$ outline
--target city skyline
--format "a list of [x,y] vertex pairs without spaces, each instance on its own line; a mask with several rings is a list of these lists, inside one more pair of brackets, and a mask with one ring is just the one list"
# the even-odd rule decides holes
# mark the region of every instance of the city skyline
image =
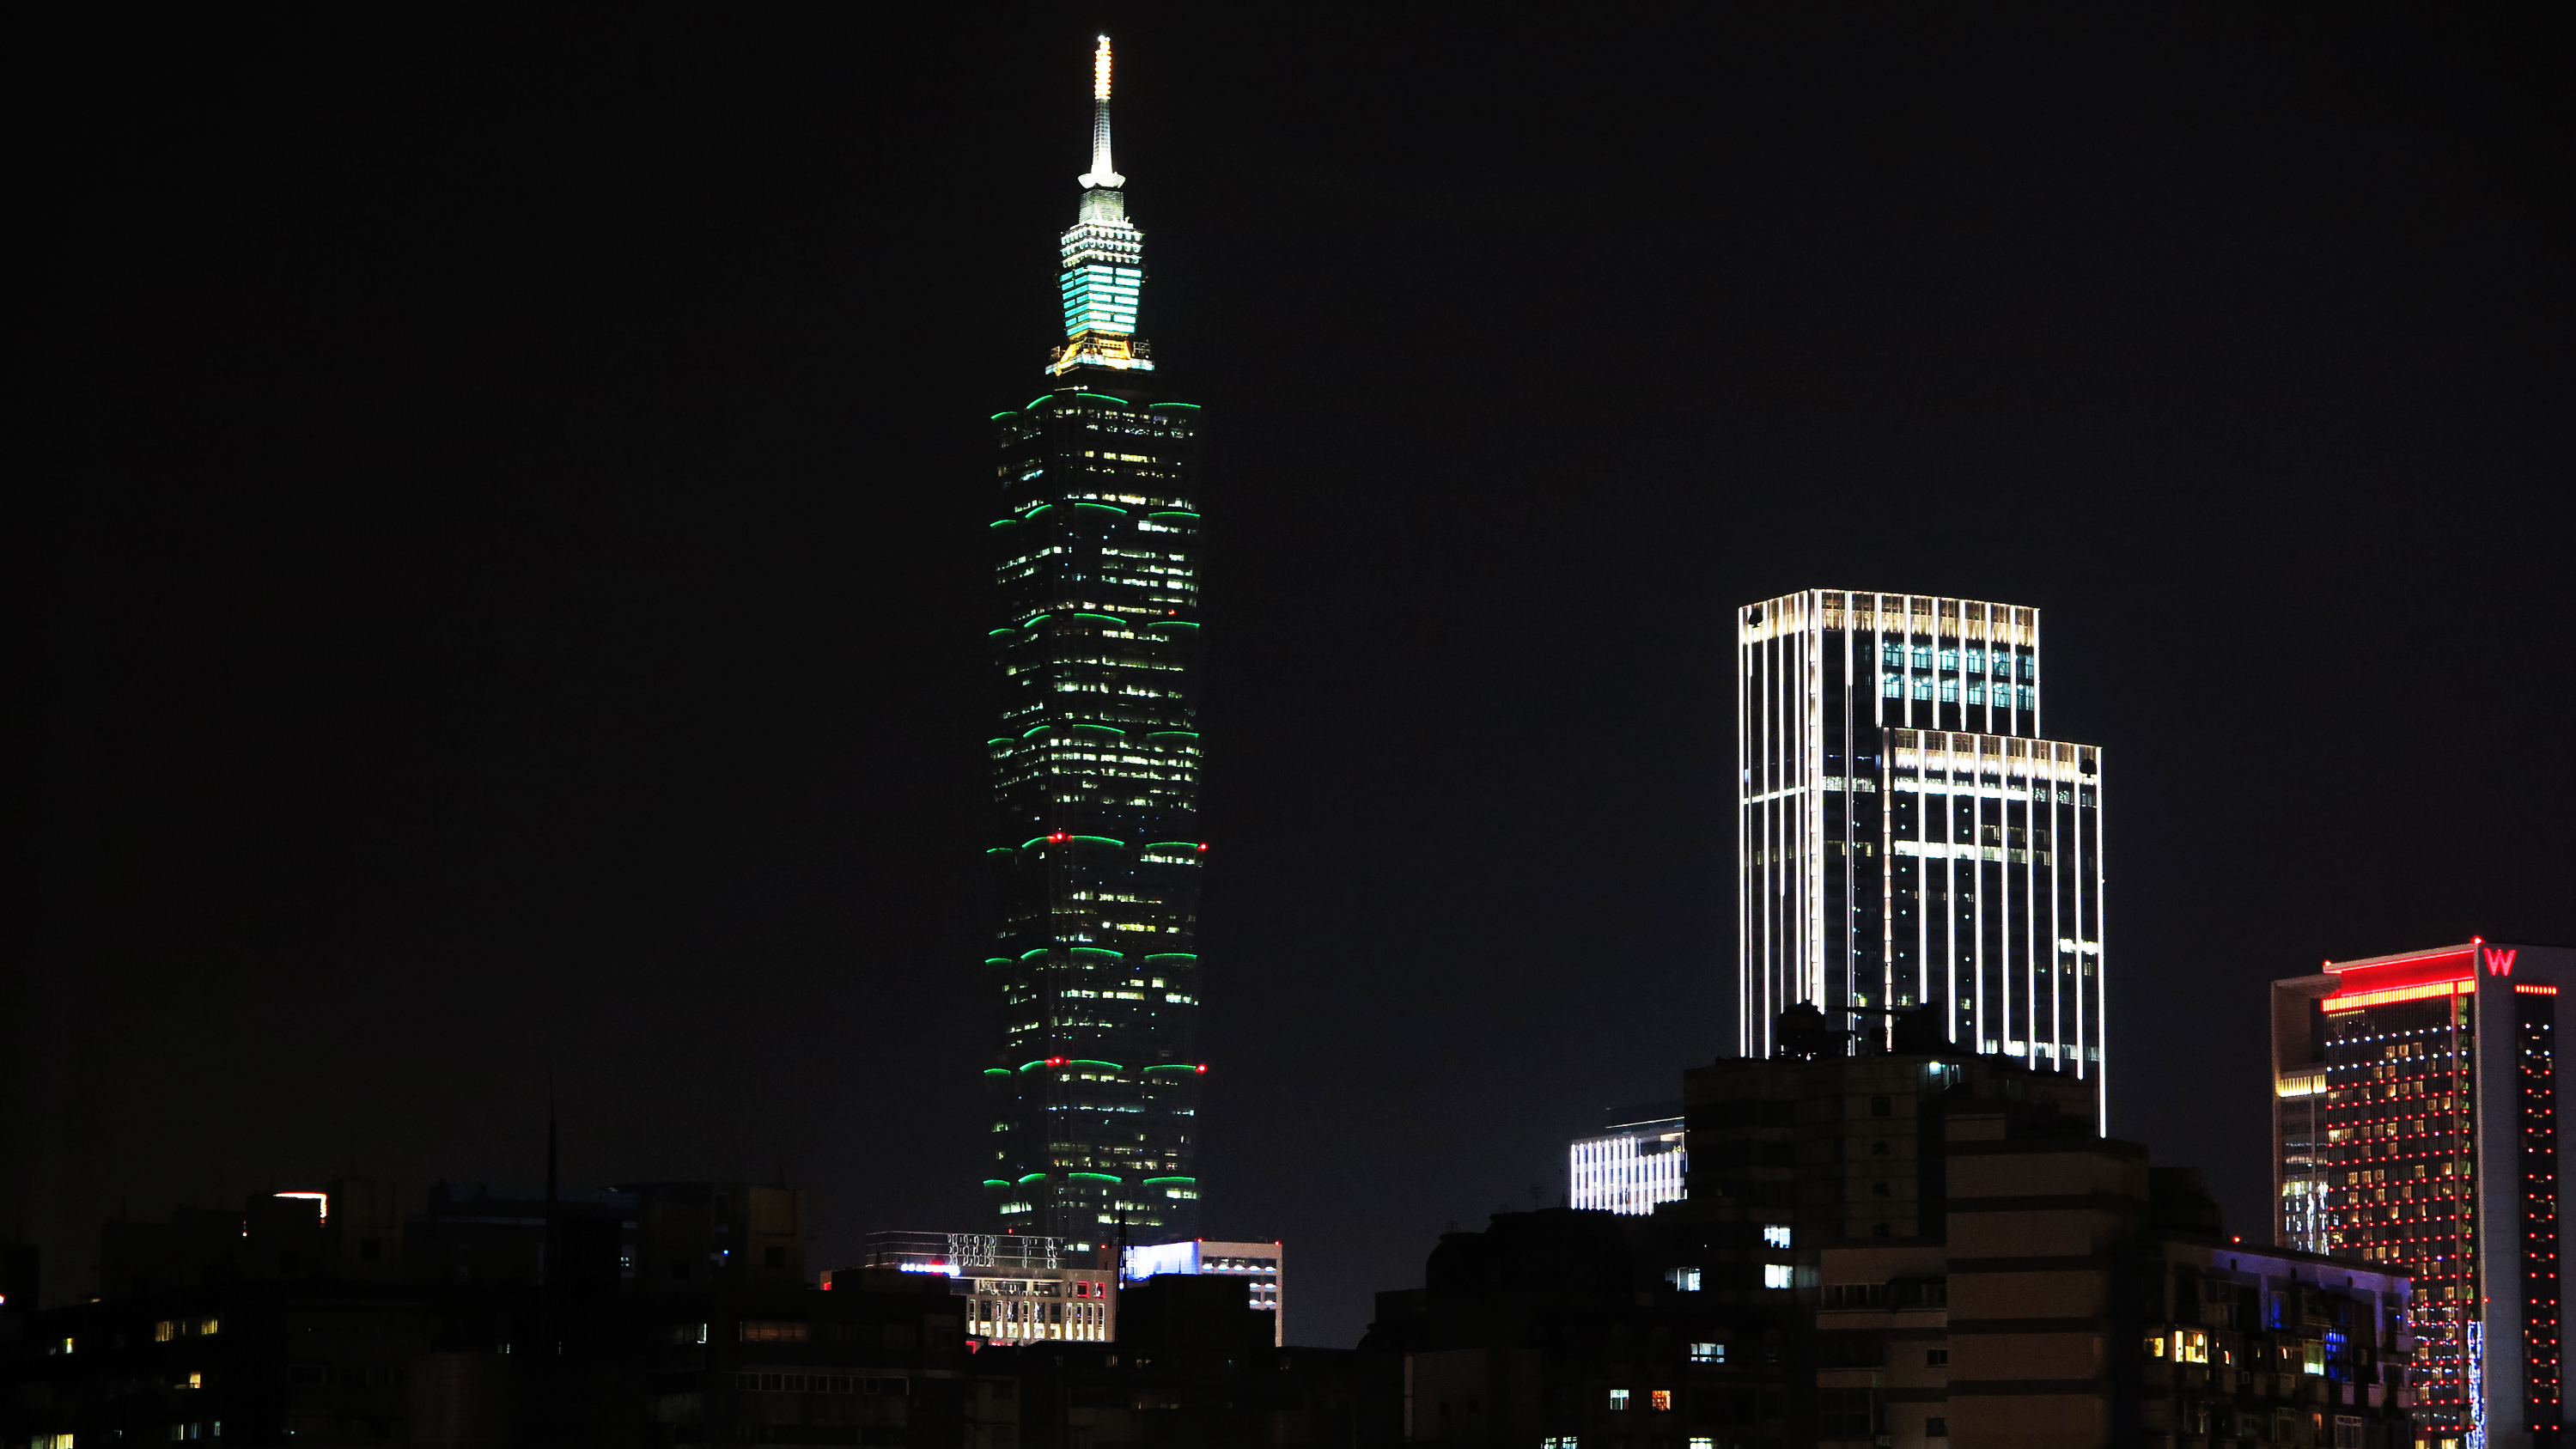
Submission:
[[850,1262],[865,1229],[970,1226],[990,1160],[987,857],[991,790],[992,414],[1042,392],[1097,32],[1120,41],[1118,166],[1151,233],[1153,359],[1207,405],[1221,525],[1207,539],[1204,955],[1204,1232],[1297,1246],[1297,1336],[1345,1344],[1445,1226],[1558,1195],[1568,1142],[1734,1043],[1738,852],[1729,670],[1738,606],[1828,584],[2039,607],[2047,620],[2046,732],[2112,753],[2111,1132],[2203,1169],[2240,1233],[2268,1220],[2267,983],[2407,941],[2572,940],[2569,782],[2519,763],[2570,717],[2550,651],[2565,461],[2546,50],[2447,16],[2407,31],[2269,15],[1836,25],[1784,6],[1631,27],[1376,16],[1366,44],[1296,46],[1247,15],[896,23],[832,12],[490,26],[353,13],[318,24],[207,14],[130,27],[47,19],[36,221],[61,325],[46,334],[44,498],[21,542],[31,624],[22,969],[0,981],[10,1052],[0,1225],[78,1264],[99,1220],[359,1173],[408,1183],[536,1176],[551,1067],[570,1182],[795,1180],[816,1190],[817,1260]]

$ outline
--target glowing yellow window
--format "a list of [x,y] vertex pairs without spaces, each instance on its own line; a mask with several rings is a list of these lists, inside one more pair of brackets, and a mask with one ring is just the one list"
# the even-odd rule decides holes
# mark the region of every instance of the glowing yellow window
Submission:
[[174,1321],[158,1321],[154,1326],[154,1338],[156,1342],[167,1342],[175,1338],[179,1331],[179,1324]]
[[201,1335],[216,1335],[219,1331],[221,1321],[217,1318],[209,1317],[199,1321],[197,1332]]
[[1668,1389],[1655,1389],[1650,1392],[1650,1408],[1658,1412],[1670,1412],[1673,1408],[1673,1392]]

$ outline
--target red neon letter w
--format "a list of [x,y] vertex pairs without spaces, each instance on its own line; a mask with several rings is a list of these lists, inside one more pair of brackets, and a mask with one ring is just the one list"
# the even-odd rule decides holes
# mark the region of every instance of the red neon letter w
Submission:
[[2509,977],[2518,951],[2514,949],[2498,950],[2494,948],[2485,948],[2484,953],[2489,974]]

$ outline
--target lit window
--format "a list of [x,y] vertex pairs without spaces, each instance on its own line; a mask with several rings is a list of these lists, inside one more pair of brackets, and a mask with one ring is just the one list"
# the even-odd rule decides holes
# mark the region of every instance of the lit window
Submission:
[[1651,1409],[1656,1412],[1671,1412],[1674,1406],[1672,1390],[1667,1389],[1650,1390],[1649,1401]]
[[1960,684],[1957,679],[1944,677],[1940,682],[1940,700],[1945,703],[1958,703],[1960,696]]
[[1763,1287],[1767,1289],[1787,1289],[1792,1287],[1794,1270],[1790,1265],[1776,1264],[1765,1264],[1763,1271]]
[[1933,678],[1927,675],[1916,678],[1913,686],[1912,697],[1917,700],[1928,700],[1932,698]]
[[1791,1247],[1791,1228],[1786,1225],[1765,1225],[1762,1230],[1762,1240],[1765,1246],[1784,1249]]
[[154,1326],[154,1338],[156,1342],[168,1342],[178,1335],[179,1325],[174,1321],[159,1321]]
[[1692,1343],[1689,1348],[1689,1360],[1694,1363],[1724,1363],[1726,1359],[1726,1346],[1719,1343]]
[[1630,1391],[1624,1387],[1608,1390],[1608,1409],[1613,1412],[1624,1411],[1630,1407]]
[[1944,673],[1957,671],[1959,667],[1959,653],[1956,649],[1941,650],[1939,667]]
[[1884,676],[1882,686],[1882,697],[1894,699],[1902,697],[1902,675],[1891,673]]
[[1983,682],[1973,681],[1968,684],[1966,702],[1971,705],[1980,705],[1986,703],[1986,687]]
[[1904,652],[1901,646],[1892,642],[1882,644],[1882,664],[1891,667],[1901,667],[1904,661]]
[[1913,667],[1918,670],[1929,670],[1932,666],[1932,649],[1926,645],[1912,649]]

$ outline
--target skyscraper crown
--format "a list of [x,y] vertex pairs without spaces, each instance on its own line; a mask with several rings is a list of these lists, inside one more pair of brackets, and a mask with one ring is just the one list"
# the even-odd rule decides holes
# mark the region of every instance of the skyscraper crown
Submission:
[[1062,235],[1060,287],[1064,310],[1065,342],[1052,351],[1046,371],[1054,376],[1085,367],[1129,371],[1152,370],[1149,347],[1136,331],[1142,283],[1141,231],[1126,219],[1122,177],[1113,165],[1110,114],[1112,59],[1109,37],[1099,36],[1094,58],[1092,168],[1078,178],[1085,189],[1075,224]]

